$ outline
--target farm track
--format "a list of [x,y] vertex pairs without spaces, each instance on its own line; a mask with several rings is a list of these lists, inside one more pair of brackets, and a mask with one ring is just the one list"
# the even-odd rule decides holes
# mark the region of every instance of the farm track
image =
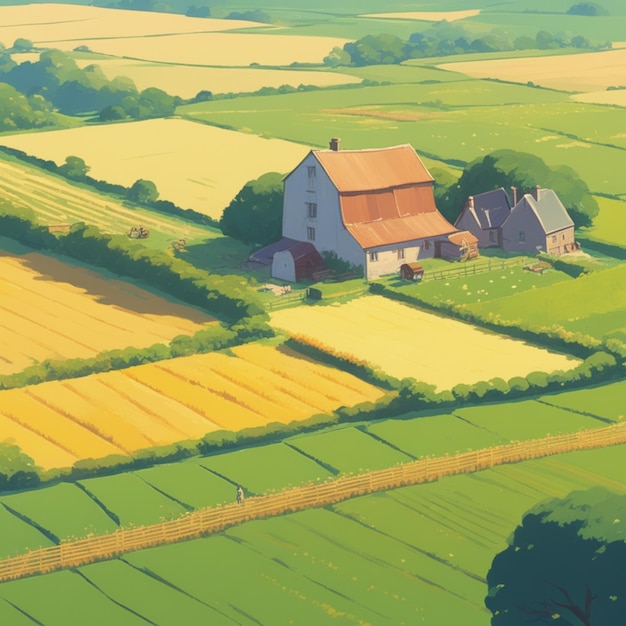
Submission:
[[129,552],[201,537],[245,522],[313,508],[323,507],[356,497],[409,485],[431,482],[447,476],[476,472],[498,466],[570,452],[606,447],[626,443],[626,422],[599,429],[587,430],[576,433],[531,440],[444,457],[428,458],[376,471],[341,478],[320,484],[305,485],[276,493],[249,498],[243,505],[231,504],[199,510],[172,521],[130,529],[122,529],[110,534],[64,543],[0,561],[0,582],[17,579],[67,568],[79,567],[96,561],[112,559]]

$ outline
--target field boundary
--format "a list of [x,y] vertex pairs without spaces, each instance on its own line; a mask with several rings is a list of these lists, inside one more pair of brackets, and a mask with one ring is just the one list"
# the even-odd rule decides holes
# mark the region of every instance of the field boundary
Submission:
[[569,452],[599,448],[626,443],[626,422],[598,429],[586,430],[575,433],[525,441],[472,451],[451,456],[428,458],[362,474],[347,476],[331,481],[306,485],[274,493],[249,498],[242,504],[233,503],[199,510],[174,520],[134,528],[120,529],[110,534],[86,538],[36,550],[0,561],[0,583],[12,580],[115,558],[125,553],[191,539],[218,532],[247,521],[334,504],[351,498],[400,487],[435,481],[443,477],[479,471],[497,466]]
[[524,256],[505,259],[493,258],[488,257],[488,262],[475,262],[461,264],[457,267],[443,270],[426,270],[422,279],[423,283],[432,280],[453,279],[488,272],[494,270],[504,270],[513,267],[517,267],[526,265],[534,259]]

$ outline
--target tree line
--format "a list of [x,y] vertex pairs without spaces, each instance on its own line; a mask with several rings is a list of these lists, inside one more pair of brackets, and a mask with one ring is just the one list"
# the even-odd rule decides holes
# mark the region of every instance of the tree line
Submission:
[[367,35],[353,42],[346,43],[342,48],[336,46],[323,61],[326,66],[361,66],[383,64],[396,64],[412,59],[455,55],[473,53],[482,53],[531,49],[550,50],[568,47],[595,50],[611,47],[611,41],[595,42],[582,35],[571,35],[567,33],[551,33],[545,30],[538,31],[534,37],[525,35],[514,37],[501,29],[495,29],[477,36],[461,24],[443,20],[433,24],[424,31],[413,33],[406,41],[395,35],[384,33]]
[[[69,53],[53,49],[42,51],[37,61],[26,61],[18,64],[10,57],[16,45],[11,49],[0,49],[0,82],[13,88],[2,87],[0,94],[0,107],[9,107],[9,113],[14,112],[7,119],[1,118],[0,129],[5,130],[36,127],[55,123],[53,109],[67,115],[98,114],[101,121],[129,119],[144,119],[169,116],[182,101],[160,89],[152,87],[139,91],[131,79],[119,76],[109,81],[97,64],[91,64],[81,69]],[[26,40],[16,40],[22,50],[33,45]],[[22,95],[17,103],[10,98],[15,96],[14,89]],[[89,51],[82,46],[78,50]]]

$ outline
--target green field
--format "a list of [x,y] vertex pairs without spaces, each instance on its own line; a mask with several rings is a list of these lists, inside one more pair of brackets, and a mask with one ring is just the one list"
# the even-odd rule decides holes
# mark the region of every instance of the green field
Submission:
[[[291,94],[216,101],[179,107],[179,113],[187,118],[325,148],[330,136],[339,136],[346,150],[411,143],[420,155],[452,165],[459,166],[494,150],[511,148],[536,154],[552,165],[566,164],[579,172],[592,191],[615,195],[626,194],[621,168],[624,148],[605,135],[613,128],[626,128],[626,110],[569,101],[567,93],[518,85],[462,77],[437,84],[402,84],[354,89],[337,89]],[[606,131],[569,134],[579,126],[592,130],[608,109],[611,122]],[[399,80],[403,70],[393,67],[391,80]],[[377,71],[384,75],[386,67],[364,69],[372,76]],[[325,134],[320,136],[319,126],[324,126]]]
[[[424,302],[435,304],[470,304],[490,301],[518,294],[522,292],[550,286],[559,283],[573,280],[569,275],[556,270],[550,270],[541,275],[525,270],[521,267],[513,267],[449,279],[429,280],[416,284],[395,277],[380,281],[397,292],[408,295],[414,295]],[[481,263],[480,259],[463,267],[454,269],[465,269],[471,273],[473,263]],[[436,268],[444,270],[453,268],[451,263],[446,267]]]
[[607,335],[626,332],[626,264],[581,276],[573,281],[569,281],[529,291],[509,297],[492,300],[487,303],[477,303],[468,305],[466,310],[516,325],[525,324],[535,327],[559,326],[573,332],[578,332],[601,339]]
[[541,437],[606,426],[607,422],[618,421],[624,410],[623,400],[626,383],[621,382],[594,388],[543,396],[537,399],[456,409],[449,415],[408,414],[398,418],[338,426],[315,433],[293,436],[280,443],[262,445],[110,476],[80,480],[78,485],[67,483],[0,497],[0,524],[4,531],[0,540],[0,557],[50,545],[60,540],[110,532],[121,526],[126,527],[155,523],[174,518],[194,509],[234,501],[236,485],[242,485],[248,495],[261,494],[317,481],[325,481],[334,476],[384,468],[419,458],[452,454],[504,444],[510,441]]
[[[599,485],[626,492],[626,465],[623,461],[624,445],[600,450],[578,452],[535,460],[354,499],[322,509],[315,509],[244,524],[207,538],[127,554],[121,559],[0,585],[0,615],[11,615],[2,598],[45,624],[69,626],[150,623],[177,626],[183,613],[190,623],[285,624],[415,624],[488,626],[490,614],[482,607],[487,585],[483,582],[495,554],[505,547],[507,538],[529,508],[550,497],[562,497],[573,490]],[[93,607],[92,618],[85,621],[87,606]]]

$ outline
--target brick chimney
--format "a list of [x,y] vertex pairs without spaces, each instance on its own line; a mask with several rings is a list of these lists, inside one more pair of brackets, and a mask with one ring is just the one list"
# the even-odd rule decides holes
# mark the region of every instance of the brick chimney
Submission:
[[540,185],[536,185],[536,187],[532,190],[532,194],[536,201],[539,199],[539,192],[541,188]]
[[514,207],[517,203],[517,189],[515,186],[511,186],[512,195],[513,201],[513,205]]
[[469,196],[468,199],[468,207],[470,208],[474,208],[474,196]]
[[332,138],[329,144],[329,146],[330,150],[335,151],[339,151],[340,149],[340,145],[341,139],[339,138]]

